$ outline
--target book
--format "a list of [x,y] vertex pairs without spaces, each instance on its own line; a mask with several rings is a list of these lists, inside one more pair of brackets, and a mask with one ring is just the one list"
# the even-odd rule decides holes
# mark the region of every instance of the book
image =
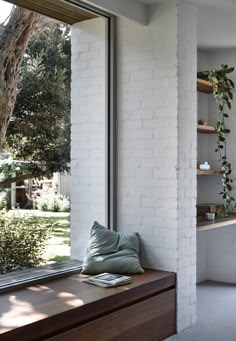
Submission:
[[83,280],[85,282],[96,285],[102,287],[106,288],[107,287],[113,287],[126,284],[131,282],[132,281],[131,277],[118,274],[108,273],[103,273],[101,274],[89,277]]

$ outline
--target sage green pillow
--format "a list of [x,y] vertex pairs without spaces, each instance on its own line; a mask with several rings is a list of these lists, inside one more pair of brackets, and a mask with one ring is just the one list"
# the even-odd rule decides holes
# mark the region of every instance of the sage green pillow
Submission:
[[96,222],[95,222],[92,228],[87,250],[82,267],[82,273],[87,274],[96,274],[105,272],[131,274],[140,273],[144,272],[140,264],[138,255],[139,251],[139,238],[137,233],[119,233],[110,230]]

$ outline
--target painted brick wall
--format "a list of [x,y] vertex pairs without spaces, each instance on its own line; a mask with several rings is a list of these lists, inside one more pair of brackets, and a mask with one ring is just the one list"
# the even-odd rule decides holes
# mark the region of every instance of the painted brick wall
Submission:
[[178,253],[177,276],[178,283],[177,298],[178,319],[177,324],[178,330],[182,330],[196,322],[196,217],[196,160],[197,152],[196,148],[197,136],[196,128],[197,116],[196,71],[197,73],[197,56],[196,52],[197,40],[196,10],[193,6],[183,1],[178,1],[178,45],[177,49],[178,69],[178,197],[178,219]]
[[118,231],[139,231],[141,242],[141,262],[148,267],[170,270],[178,272],[178,330],[182,330],[195,322],[196,318],[195,306],[196,302],[196,212],[195,208],[196,200],[196,39],[195,11],[191,5],[187,5],[181,1],[165,1],[158,5],[149,7],[149,25],[145,27],[124,18],[118,19],[118,157]]
[[[145,27],[127,19],[119,18],[117,30],[118,92],[118,192],[118,231],[136,231],[140,234],[142,246],[142,261],[144,265],[160,269],[177,270],[177,135],[177,71],[176,60],[177,38],[177,7],[173,6],[173,2],[168,1],[158,6],[151,6],[149,10],[149,25]],[[173,25],[166,25],[167,21]],[[165,34],[162,33],[165,27]]]
[[[195,322],[195,292],[196,248],[195,235],[196,231],[195,218],[196,180],[195,168],[196,162],[196,38],[195,13],[192,6],[179,1],[167,0],[157,5],[148,7],[149,23],[147,27],[124,18],[118,18],[117,23],[117,168],[117,203],[118,231],[139,231],[141,242],[141,258],[143,266],[178,272],[178,330],[182,330]],[[72,256],[80,260],[83,256],[91,225],[95,219],[104,222],[105,196],[105,128],[104,124],[105,110],[105,72],[104,44],[105,26],[101,18],[74,25],[72,35],[72,192],[72,215],[71,220]]]
[[72,174],[71,181],[71,252],[72,258],[82,260],[84,255],[88,240],[90,229],[94,221],[96,220],[103,224],[105,223],[105,19],[101,18],[98,18],[73,25],[72,32],[72,116],[71,169]]

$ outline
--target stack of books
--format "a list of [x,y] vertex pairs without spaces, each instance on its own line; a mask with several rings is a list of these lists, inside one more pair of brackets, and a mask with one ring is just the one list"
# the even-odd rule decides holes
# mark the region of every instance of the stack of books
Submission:
[[89,277],[83,280],[85,282],[96,285],[102,287],[106,288],[107,287],[113,287],[123,285],[131,282],[132,281],[131,277],[118,274],[107,273],[103,273],[101,274]]

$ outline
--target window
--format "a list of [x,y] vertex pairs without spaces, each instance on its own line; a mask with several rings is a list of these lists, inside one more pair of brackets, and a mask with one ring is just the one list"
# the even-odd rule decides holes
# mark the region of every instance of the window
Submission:
[[[114,70],[113,65],[114,43],[114,19],[106,14],[88,6],[81,7],[80,2],[73,2],[58,1],[57,6],[51,1],[47,1],[47,8],[34,1],[21,1],[16,1],[17,5],[26,6],[30,9],[65,22],[72,25],[71,39],[72,43],[72,78],[71,101],[71,186],[71,233],[67,236],[70,241],[72,260],[81,260],[86,246],[92,221],[98,220],[112,228],[114,217],[114,162],[115,156],[114,131],[115,127],[114,116]],[[70,268],[54,266],[51,276],[63,275],[68,271],[76,271],[79,267],[73,262]],[[31,270],[23,281],[24,283],[33,278],[35,273],[39,280],[46,280],[45,271],[41,273]],[[48,186],[46,179],[40,179],[42,189]],[[36,181],[30,179],[30,186],[37,186]],[[58,236],[64,232],[58,227],[57,232]],[[9,286],[3,283],[4,290]],[[13,184],[13,191],[17,189]]]

